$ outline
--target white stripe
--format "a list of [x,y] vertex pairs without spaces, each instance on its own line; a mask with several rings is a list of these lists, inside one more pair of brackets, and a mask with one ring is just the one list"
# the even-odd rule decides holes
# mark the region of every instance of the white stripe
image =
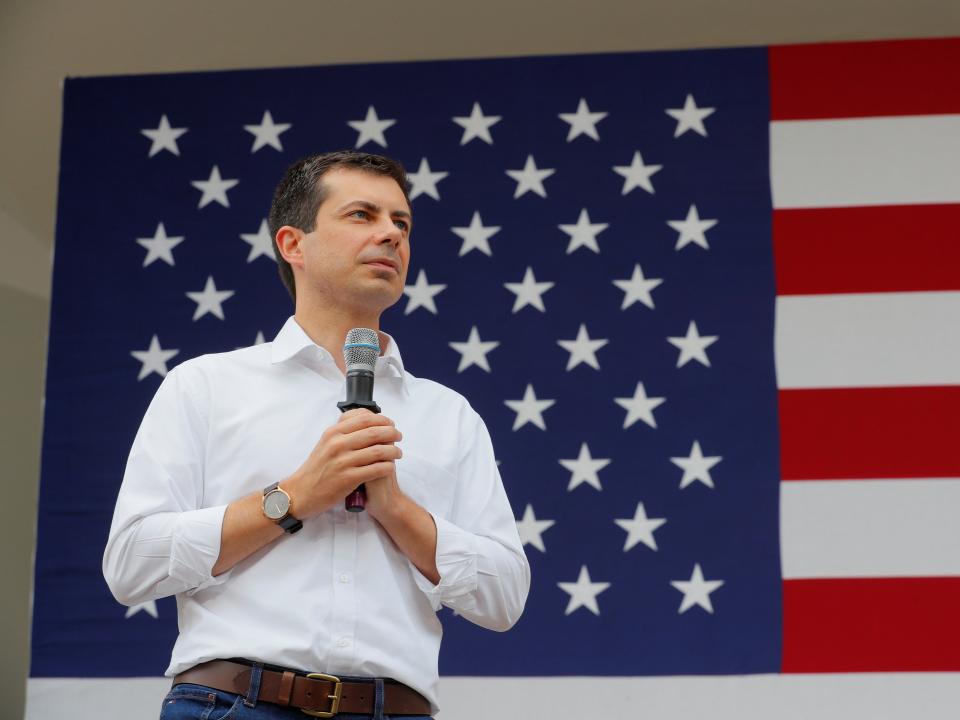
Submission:
[[945,479],[799,481],[781,482],[781,536],[782,574],[785,579],[818,578],[960,576],[960,523],[957,518],[960,505],[960,478]]
[[58,718],[78,720],[155,720],[159,717],[162,701],[171,684],[170,678],[160,677],[140,678],[28,678],[25,720],[47,720]]
[[[910,673],[902,674],[778,675],[638,678],[582,677],[542,678],[442,678],[440,688],[442,709],[437,720],[491,720],[499,717],[514,720],[582,720],[586,718],[656,718],[663,720],[706,718],[713,720],[852,720],[862,718],[886,720],[954,718],[960,702],[960,684],[956,673]],[[110,679],[90,680],[30,679],[26,720],[65,718],[72,720],[157,720],[161,699],[170,681],[163,679]]]
[[771,123],[771,182],[774,208],[792,208],[960,202],[960,115],[938,115],[830,120],[779,121]]
[[945,385],[960,384],[960,291],[792,296],[779,296],[776,301],[775,348],[778,386],[784,388],[905,386]]

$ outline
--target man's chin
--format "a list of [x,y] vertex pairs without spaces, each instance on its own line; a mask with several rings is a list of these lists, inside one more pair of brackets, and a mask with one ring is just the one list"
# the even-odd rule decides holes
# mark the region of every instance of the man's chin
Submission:
[[375,283],[371,283],[371,287],[367,287],[367,292],[363,293],[362,298],[357,298],[367,307],[380,313],[385,311],[396,304],[403,296],[402,287],[398,289],[391,284],[389,287],[386,283],[379,283],[380,287],[377,287]]

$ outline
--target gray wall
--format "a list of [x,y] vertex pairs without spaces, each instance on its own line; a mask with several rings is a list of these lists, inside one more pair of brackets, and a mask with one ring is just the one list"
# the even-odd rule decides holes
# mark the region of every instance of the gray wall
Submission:
[[282,0],[272,3],[238,0],[139,2],[131,0],[0,0],[0,315],[3,343],[0,355],[0,450],[4,471],[4,500],[0,505],[0,563],[6,587],[0,595],[0,717],[21,718],[29,651],[30,592],[35,528],[43,386],[50,290],[50,259],[54,230],[61,108],[61,82],[63,77],[371,61],[597,52],[771,44],[833,40],[960,35],[960,2],[953,0],[596,0],[588,3],[569,0],[482,0],[465,4],[450,0]]

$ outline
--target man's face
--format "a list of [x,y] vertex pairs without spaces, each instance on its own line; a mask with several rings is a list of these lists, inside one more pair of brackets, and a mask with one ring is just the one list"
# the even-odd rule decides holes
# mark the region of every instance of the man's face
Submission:
[[392,178],[351,168],[339,167],[327,172],[321,180],[327,188],[327,196],[318,209],[314,230],[306,235],[301,245],[304,263],[303,281],[311,287],[311,293],[363,311],[381,312],[401,298],[409,264],[411,219],[408,203],[398,184]]

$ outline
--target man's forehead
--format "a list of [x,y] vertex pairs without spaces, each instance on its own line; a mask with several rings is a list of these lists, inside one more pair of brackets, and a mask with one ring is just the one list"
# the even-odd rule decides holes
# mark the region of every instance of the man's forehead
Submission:
[[339,166],[331,169],[321,177],[320,182],[324,184],[326,192],[326,200],[324,204],[330,204],[338,207],[353,201],[362,202],[384,208],[392,213],[399,212],[409,215],[410,209],[403,191],[395,179],[390,176],[350,167]]

